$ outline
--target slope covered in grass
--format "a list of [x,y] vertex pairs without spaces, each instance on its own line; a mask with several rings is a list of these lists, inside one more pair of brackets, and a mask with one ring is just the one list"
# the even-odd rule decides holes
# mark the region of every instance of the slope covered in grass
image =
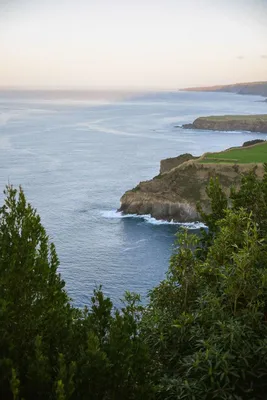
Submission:
[[244,147],[236,148],[231,149],[217,153],[206,153],[198,162],[205,163],[263,163],[267,162],[267,142],[263,143],[248,147]]

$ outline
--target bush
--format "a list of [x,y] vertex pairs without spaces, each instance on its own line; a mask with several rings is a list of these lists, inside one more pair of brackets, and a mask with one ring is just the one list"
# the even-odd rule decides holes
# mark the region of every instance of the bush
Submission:
[[148,311],[143,318],[143,324],[149,346],[153,349],[155,374],[160,399],[266,399],[267,385],[266,379],[267,369],[267,317],[267,254],[265,218],[267,208],[265,200],[266,186],[266,172],[262,181],[257,181],[253,171],[249,176],[244,177],[240,190],[231,193],[232,208],[228,210],[228,203],[217,180],[212,180],[207,191],[211,201],[212,214],[201,213],[209,228],[209,234],[204,231],[200,238],[186,232],[179,235],[166,279],[151,292]]

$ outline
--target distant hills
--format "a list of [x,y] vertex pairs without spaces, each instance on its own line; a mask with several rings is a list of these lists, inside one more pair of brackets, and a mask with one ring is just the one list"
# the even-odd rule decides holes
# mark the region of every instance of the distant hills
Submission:
[[189,91],[212,92],[227,92],[246,95],[257,95],[267,97],[267,81],[262,81],[264,82],[259,82],[241,83],[226,85],[219,85],[207,87],[201,87],[185,88],[181,90],[185,91]]

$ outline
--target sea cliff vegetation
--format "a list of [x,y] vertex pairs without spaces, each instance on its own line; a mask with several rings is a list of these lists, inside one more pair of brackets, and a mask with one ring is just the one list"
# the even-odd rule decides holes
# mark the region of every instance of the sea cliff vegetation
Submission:
[[228,199],[217,178],[211,180],[207,189],[211,213],[206,213],[199,205],[199,212],[208,229],[196,236],[184,231],[179,234],[165,279],[150,292],[147,306],[142,305],[137,294],[126,293],[122,309],[115,309],[110,299],[105,297],[100,288],[95,290],[87,307],[83,310],[73,307],[58,270],[59,262],[55,247],[50,241],[38,214],[26,200],[22,189],[17,190],[10,186],[5,190],[6,198],[0,212],[0,382],[1,398],[17,400],[41,399],[61,400],[174,399],[201,400],[205,399],[238,400],[266,399],[267,385],[267,242],[267,166],[261,180],[252,171],[243,177],[240,187],[232,189]]

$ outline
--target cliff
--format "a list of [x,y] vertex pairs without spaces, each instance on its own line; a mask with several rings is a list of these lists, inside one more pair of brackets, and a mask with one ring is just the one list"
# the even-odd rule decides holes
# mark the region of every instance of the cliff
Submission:
[[183,163],[192,159],[194,159],[198,158],[191,155],[191,154],[186,153],[184,154],[183,154],[173,158],[168,158],[160,161],[160,174],[166,173],[172,169],[177,167]]
[[184,91],[192,91],[215,92],[227,92],[246,95],[255,95],[267,97],[267,81],[262,82],[239,83],[235,84],[227,85],[221,85],[206,87],[197,87],[181,89]]
[[263,133],[267,133],[267,115],[248,115],[232,116],[226,115],[228,116],[222,116],[202,117],[198,118],[191,124],[183,125],[183,128],[192,129],[208,130],[221,131],[247,131]]
[[190,160],[183,163],[168,172],[161,174],[149,181],[142,182],[132,190],[127,191],[121,198],[121,206],[119,210],[127,214],[149,214],[157,219],[172,220],[180,222],[188,222],[200,220],[196,208],[198,200],[205,210],[209,211],[209,204],[206,192],[206,188],[211,177],[217,176],[226,193],[229,193],[231,185],[239,186],[242,174],[248,173],[255,166],[257,176],[262,176],[264,171],[262,164],[230,164],[202,163],[201,158],[196,160]]

